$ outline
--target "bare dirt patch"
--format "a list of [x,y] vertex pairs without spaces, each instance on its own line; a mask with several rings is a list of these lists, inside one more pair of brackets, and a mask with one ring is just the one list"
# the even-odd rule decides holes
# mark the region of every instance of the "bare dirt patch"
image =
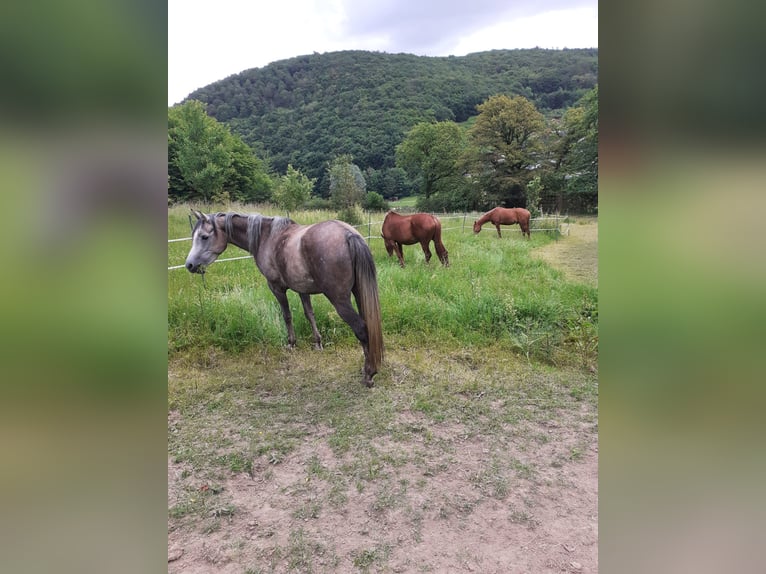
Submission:
[[568,225],[568,234],[557,241],[537,249],[535,253],[554,267],[562,271],[570,280],[594,286],[598,286],[598,224],[596,219],[583,218]]
[[476,353],[471,364],[440,350],[410,350],[390,345],[387,367],[371,390],[360,388],[356,369],[337,366],[352,363],[357,349],[318,353],[298,351],[278,357],[221,358],[214,370],[171,362],[168,483],[168,571],[173,573],[394,572],[471,572],[494,573],[597,572],[597,382],[592,373],[532,366],[511,356]]

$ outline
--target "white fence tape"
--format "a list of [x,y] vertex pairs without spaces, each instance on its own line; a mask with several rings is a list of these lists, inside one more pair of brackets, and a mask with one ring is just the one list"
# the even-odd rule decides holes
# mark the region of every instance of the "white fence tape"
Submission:
[[[453,215],[449,216],[436,214],[440,220],[453,219],[465,219],[470,215],[480,216],[482,214],[467,214],[461,215]],[[560,227],[560,221],[569,216],[554,216],[550,217],[533,218],[529,221],[555,220],[557,223],[557,228]],[[222,259],[218,259],[213,263],[228,261],[247,259],[251,259],[253,255]],[[357,229],[374,225],[382,224],[384,222],[382,221],[370,222],[354,226]],[[192,237],[169,239],[167,243],[186,241],[190,241]],[[168,271],[183,268],[185,268],[185,265],[176,265],[168,267]],[[459,229],[464,230],[464,226],[442,228],[442,231]],[[363,236],[365,240],[376,239],[382,239],[379,235],[375,236]],[[530,229],[530,231],[551,231],[551,229]]]

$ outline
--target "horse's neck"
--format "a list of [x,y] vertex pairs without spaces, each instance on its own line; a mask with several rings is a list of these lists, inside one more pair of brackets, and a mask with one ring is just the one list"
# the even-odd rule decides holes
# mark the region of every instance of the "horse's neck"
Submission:
[[486,213],[478,220],[478,224],[482,225],[488,221],[490,221],[491,218],[494,212],[494,210],[491,211]]
[[[226,233],[228,242],[246,251],[250,251],[248,237],[248,225],[249,217],[238,214],[220,214],[217,222],[217,227]],[[226,222],[227,216],[230,216],[230,225],[227,230]]]

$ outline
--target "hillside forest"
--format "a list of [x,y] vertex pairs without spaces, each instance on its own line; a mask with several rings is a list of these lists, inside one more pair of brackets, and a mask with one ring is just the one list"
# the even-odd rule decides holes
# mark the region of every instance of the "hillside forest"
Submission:
[[331,208],[351,219],[359,209],[385,209],[389,200],[416,195],[418,209],[426,211],[486,210],[497,205],[527,207],[531,212],[598,213],[598,49],[556,50],[531,49],[481,52],[461,57],[435,57],[356,51],[306,55],[247,70],[196,90],[178,104],[168,108],[168,203],[187,201],[273,202],[288,211],[300,208]]

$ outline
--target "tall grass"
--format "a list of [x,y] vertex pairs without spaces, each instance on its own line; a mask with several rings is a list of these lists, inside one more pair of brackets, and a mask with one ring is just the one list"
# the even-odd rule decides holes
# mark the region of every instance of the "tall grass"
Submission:
[[[466,347],[505,343],[509,350],[533,359],[557,363],[593,362],[596,346],[582,337],[597,338],[597,291],[589,286],[568,282],[561,273],[533,255],[534,248],[554,240],[546,233],[535,233],[529,241],[522,238],[518,226],[504,228],[503,239],[498,239],[492,228],[474,236],[469,223],[463,231],[460,220],[443,220],[443,228],[456,227],[443,233],[443,240],[449,252],[451,267],[443,268],[435,256],[427,266],[419,245],[404,247],[406,268],[400,269],[396,258],[388,258],[380,235],[380,223],[370,225],[368,242],[376,262],[385,339],[412,346],[424,341]],[[286,334],[279,306],[251,259],[218,263],[209,268],[204,280],[181,269],[168,271],[168,345],[170,353],[215,347],[234,352],[258,345],[278,347],[286,343]],[[352,332],[323,296],[314,296],[313,301],[318,327],[327,346],[357,344]],[[169,238],[189,237],[188,206],[169,207],[168,224]],[[299,345],[310,346],[311,333],[297,294],[288,291]],[[168,243],[168,266],[182,264],[190,247],[190,242]],[[299,223],[310,223],[336,217],[332,212],[312,211],[289,214]],[[228,209],[272,215],[279,214],[268,206],[235,206]],[[243,251],[231,245],[220,258],[247,255]],[[371,214],[371,222],[381,222],[384,214]],[[224,210],[223,206],[211,206],[205,212]],[[368,236],[367,222],[359,230]],[[583,349],[590,349],[584,359]]]

